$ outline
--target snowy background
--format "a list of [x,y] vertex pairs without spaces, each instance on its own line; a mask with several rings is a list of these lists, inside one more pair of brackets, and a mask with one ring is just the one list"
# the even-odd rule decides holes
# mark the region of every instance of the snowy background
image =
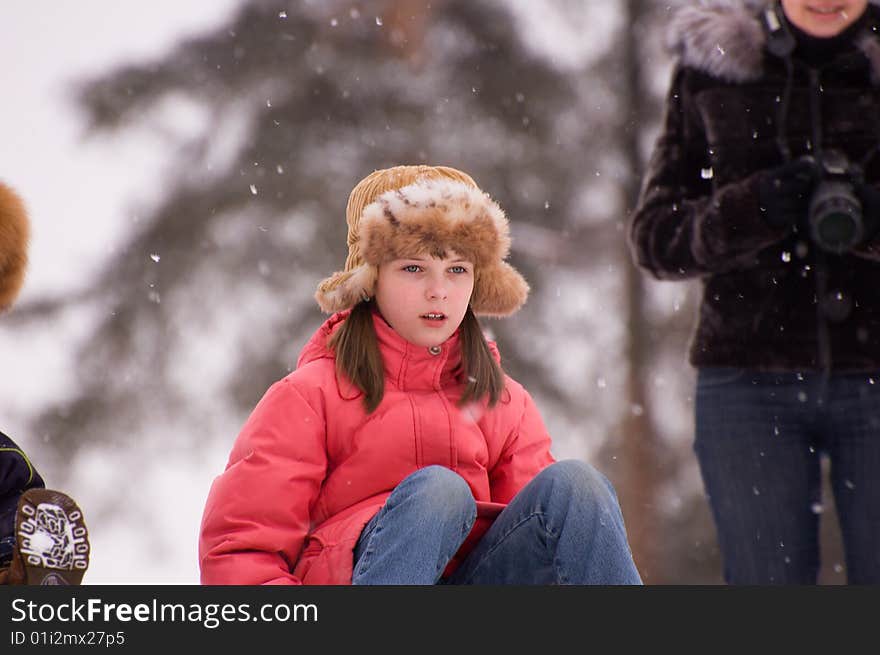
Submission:
[[[105,138],[86,138],[83,119],[72,98],[74,84],[125,62],[145,61],[165,54],[181,38],[218,27],[228,20],[241,0],[156,0],[150,3],[110,0],[64,0],[47,4],[13,0],[0,7],[0,56],[4,62],[4,100],[0,105],[0,178],[19,192],[29,208],[32,227],[29,274],[18,305],[37,299],[75,294],[88,285],[111,253],[124,241],[131,224],[131,206],[148,201],[167,162],[161,135],[152,130]],[[30,434],[29,419],[48,403],[73,394],[76,383],[75,346],[95,323],[87,309],[65,316],[61,323],[0,333],[0,354],[4,374],[0,377],[0,428],[25,448],[51,487],[59,484],[83,506],[91,533],[93,556],[86,580],[89,584],[197,583],[196,532],[206,491],[215,472],[222,469],[227,454],[216,448],[197,461],[186,455],[181,461],[167,442],[158,453],[143,442],[152,435],[120,435],[112,448],[84,452],[70,471],[65,463],[56,461],[39,435]],[[142,466],[126,471],[126,479],[142,501],[129,501],[115,512],[93,514],[88,509],[103,506],[108,498],[127,496],[130,489],[121,488],[109,472],[118,462],[115,450],[135,448],[143,455]]]
[[[0,178],[18,191],[29,208],[33,228],[28,279],[14,311],[0,318],[0,427],[28,451],[49,485],[67,491],[83,506],[93,542],[87,584],[198,584],[197,533],[205,497],[244,419],[270,383],[290,371],[306,339],[323,319],[311,298],[316,282],[341,266],[345,256],[344,204],[352,185],[373,169],[400,163],[444,163],[469,171],[512,217],[513,261],[533,286],[529,304],[512,320],[485,323],[503,351],[505,367],[533,393],[552,433],[556,457],[587,459],[600,467],[617,486],[640,571],[647,582],[714,583],[721,580],[717,549],[691,448],[691,372],[684,355],[696,297],[688,284],[653,284],[633,268],[624,241],[625,217],[637,191],[638,174],[655,136],[671,64],[661,44],[670,5],[664,2],[556,0],[302,0],[75,1],[5,0],[0,8],[0,54],[7,63],[0,126]],[[827,580],[839,581],[843,571],[836,564]]]

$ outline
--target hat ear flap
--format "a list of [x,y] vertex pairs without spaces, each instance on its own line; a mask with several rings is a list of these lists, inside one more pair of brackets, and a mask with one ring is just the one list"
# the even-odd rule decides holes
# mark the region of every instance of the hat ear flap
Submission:
[[473,293],[471,299],[471,307],[475,314],[489,316],[503,317],[518,311],[526,301],[529,291],[529,287],[522,275],[506,262],[500,261],[494,266],[478,270],[476,276]]
[[333,313],[349,309],[357,304],[374,296],[378,272],[375,266],[368,264],[363,264],[350,271],[340,271],[321,282],[314,296],[322,311],[326,313]]

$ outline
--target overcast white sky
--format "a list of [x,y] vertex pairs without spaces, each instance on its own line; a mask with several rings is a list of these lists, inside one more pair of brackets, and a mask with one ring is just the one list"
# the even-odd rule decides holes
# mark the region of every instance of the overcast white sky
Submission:
[[80,121],[71,100],[71,87],[78,78],[94,76],[122,63],[159,57],[183,36],[208,30],[227,21],[240,0],[153,0],[144,3],[131,0],[58,0],[49,4],[24,0],[4,0],[0,9],[0,55],[4,64],[3,101],[0,106],[0,178],[18,190],[28,204],[33,225],[30,273],[21,299],[74,286],[83,273],[94,269],[124,225],[125,199],[143,195],[148,188],[149,171],[161,163],[161,154],[133,139],[83,142]]

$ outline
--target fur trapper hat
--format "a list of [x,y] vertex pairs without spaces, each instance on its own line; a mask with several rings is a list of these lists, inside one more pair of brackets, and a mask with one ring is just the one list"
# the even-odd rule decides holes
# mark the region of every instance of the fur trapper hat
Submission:
[[8,186],[0,182],[0,312],[11,307],[23,284],[27,261],[27,250],[29,230],[29,224],[24,205],[16,193]]
[[512,314],[524,304],[530,288],[523,277],[505,261],[509,254],[510,242],[508,221],[499,205],[478,188],[471,176],[452,168],[427,166],[399,166],[376,171],[358,183],[351,193],[347,207],[348,239],[349,252],[345,267],[320,283],[315,297],[322,310],[329,313],[345,310],[374,295],[379,265],[395,259],[421,255],[444,257],[449,249],[475,264],[475,280],[470,305],[475,314],[500,317]]

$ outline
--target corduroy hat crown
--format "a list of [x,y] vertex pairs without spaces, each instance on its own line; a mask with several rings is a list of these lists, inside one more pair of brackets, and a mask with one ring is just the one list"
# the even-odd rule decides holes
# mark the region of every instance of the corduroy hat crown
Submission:
[[345,310],[374,295],[379,265],[395,259],[424,255],[443,257],[451,250],[475,265],[475,280],[470,305],[476,315],[505,316],[517,311],[525,302],[529,288],[522,276],[505,261],[510,251],[509,223],[501,208],[465,173],[449,167],[421,166],[400,166],[375,171],[356,185],[350,195],[346,212],[349,251],[344,270],[337,272],[319,284],[315,297],[322,310],[329,313]]

